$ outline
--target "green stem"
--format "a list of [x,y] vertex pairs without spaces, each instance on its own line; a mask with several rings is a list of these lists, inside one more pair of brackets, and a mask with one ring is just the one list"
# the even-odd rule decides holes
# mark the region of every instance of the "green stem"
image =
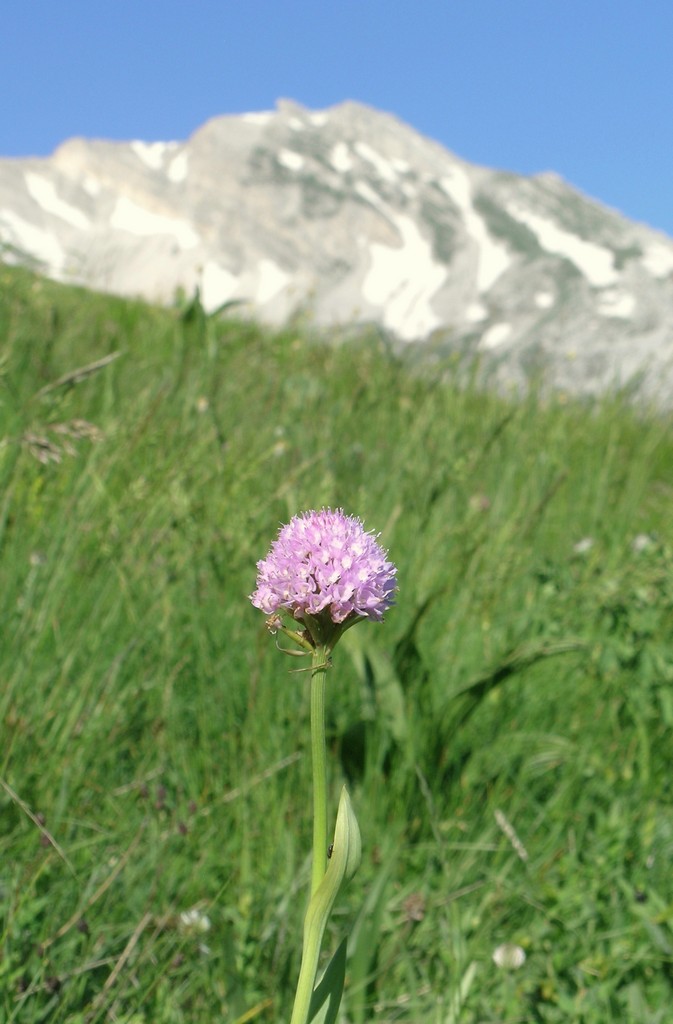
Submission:
[[[304,923],[302,961],[290,1024],[305,1024],[317,1016],[321,1020],[335,1021],[343,990],[345,971],[345,943],[342,943],[326,970],[318,989],[314,989],[323,936],[334,903],[340,891],[348,882],[359,866],[361,855],[361,845],[359,828],[347,793],[344,787],[340,798],[334,837],[334,852],[320,885],[311,898]],[[321,1009],[328,999],[330,1003],[326,1013]]]
[[324,646],[318,646],[314,649],[311,678],[311,735],[313,782],[313,847],[311,889],[311,897],[315,893],[324,876],[327,865],[328,832],[327,819],[327,778],[325,724],[325,700],[328,653]]

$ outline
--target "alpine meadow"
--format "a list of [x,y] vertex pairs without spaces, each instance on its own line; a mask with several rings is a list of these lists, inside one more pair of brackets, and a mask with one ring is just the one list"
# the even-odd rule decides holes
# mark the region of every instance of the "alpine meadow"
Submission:
[[273,1024],[290,1019],[310,870],[311,822],[305,795],[310,788],[309,675],[302,660],[283,656],[251,601],[257,564],[281,526],[303,509],[342,509],[374,530],[397,568],[398,592],[382,626],[366,623],[344,634],[325,684],[329,804],[346,782],[360,825],[363,858],[356,879],[338,900],[324,942],[350,931],[340,1023],[426,1024],[667,1024],[673,1003],[673,515],[673,426],[671,413],[651,412],[616,393],[591,402],[545,391],[496,395],[450,359],[412,363],[375,333],[325,340],[305,318],[273,331],[226,309],[208,316],[197,299],[165,309],[57,284],[17,267],[0,266],[0,1020],[8,1024]]

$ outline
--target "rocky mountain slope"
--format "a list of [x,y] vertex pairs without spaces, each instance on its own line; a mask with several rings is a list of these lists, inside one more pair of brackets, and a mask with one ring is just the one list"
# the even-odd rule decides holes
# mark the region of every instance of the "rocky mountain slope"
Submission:
[[639,377],[642,392],[673,405],[673,240],[584,197],[551,173],[528,178],[472,166],[391,116],[351,102],[315,113],[285,100],[272,112],[214,118],[184,142],[154,143],[69,139],[47,159],[0,159],[0,256],[7,261],[28,261],[51,276],[114,292],[170,302],[179,289],[190,295],[198,286],[206,310],[240,299],[265,320],[277,323],[306,310],[318,326],[378,323],[401,345],[433,341],[433,349],[479,353],[501,383],[521,383],[532,372],[541,372],[558,388],[588,395]]

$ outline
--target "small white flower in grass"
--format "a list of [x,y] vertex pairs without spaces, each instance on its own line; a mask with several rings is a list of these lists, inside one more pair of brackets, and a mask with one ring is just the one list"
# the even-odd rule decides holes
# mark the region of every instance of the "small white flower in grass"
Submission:
[[594,545],[594,539],[590,537],[585,537],[574,544],[573,549],[574,553],[580,555],[586,554],[591,550]]
[[205,933],[209,931],[211,927],[211,923],[209,917],[197,908],[195,907],[180,913],[180,925],[185,932],[196,934]]
[[639,554],[651,548],[655,542],[652,536],[644,533],[639,533],[632,539],[631,547],[634,553]]
[[526,957],[525,952],[521,946],[510,943],[503,943],[496,948],[492,954],[492,958],[497,967],[507,970],[515,970],[521,967],[525,963]]
[[[179,927],[182,932],[193,939],[199,940],[201,936],[207,933],[211,927],[211,922],[208,916],[196,907],[181,912],[179,916]],[[198,941],[197,946],[199,953],[204,956],[210,955],[210,947],[202,941]]]

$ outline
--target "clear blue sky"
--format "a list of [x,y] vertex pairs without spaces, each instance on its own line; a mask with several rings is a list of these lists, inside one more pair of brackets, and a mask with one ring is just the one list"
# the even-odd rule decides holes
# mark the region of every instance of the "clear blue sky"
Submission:
[[590,195],[673,236],[673,0],[330,0],[20,0],[4,0],[0,17],[0,156],[46,155],[69,136],[156,140],[184,139],[212,115],[271,109],[278,97],[292,98],[316,110],[351,98],[393,113],[468,161],[527,174],[551,169]]

